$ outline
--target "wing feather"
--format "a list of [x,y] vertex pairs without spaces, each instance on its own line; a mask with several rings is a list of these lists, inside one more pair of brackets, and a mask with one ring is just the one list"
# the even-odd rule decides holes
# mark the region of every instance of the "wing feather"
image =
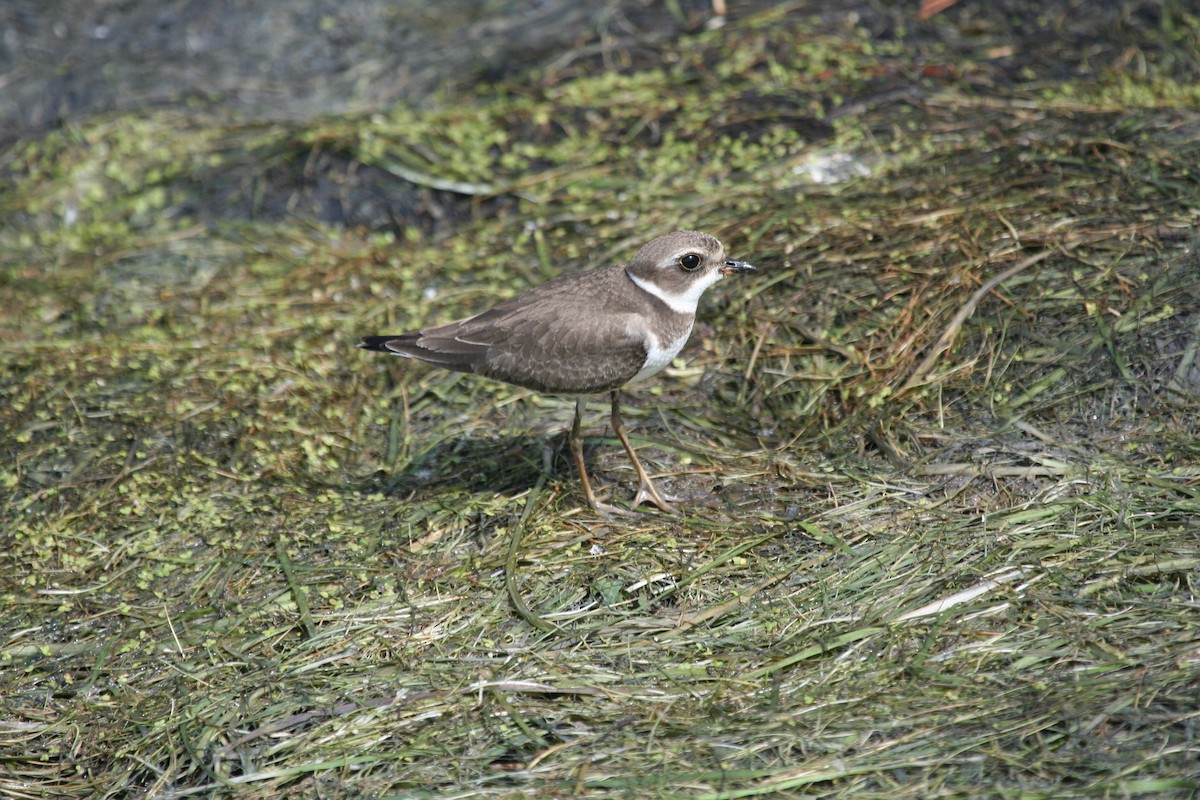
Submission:
[[[473,372],[498,380],[544,392],[566,394],[592,394],[619,387],[635,376],[644,364],[647,353],[641,307],[629,299],[623,267],[570,275],[538,286],[487,311],[469,318],[390,337],[367,337],[360,346],[406,356],[456,371]],[[563,313],[563,309],[577,309],[577,314]]]

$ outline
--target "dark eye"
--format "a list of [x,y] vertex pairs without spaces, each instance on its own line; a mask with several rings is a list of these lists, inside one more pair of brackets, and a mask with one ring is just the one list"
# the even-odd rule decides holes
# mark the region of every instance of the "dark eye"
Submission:
[[682,268],[687,271],[694,271],[700,266],[702,259],[697,254],[687,254],[680,258],[679,263]]

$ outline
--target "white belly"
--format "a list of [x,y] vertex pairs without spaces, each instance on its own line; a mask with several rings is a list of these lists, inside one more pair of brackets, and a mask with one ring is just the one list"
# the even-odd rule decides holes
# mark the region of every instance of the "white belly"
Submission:
[[631,379],[630,383],[641,381],[654,375],[670,364],[682,349],[690,336],[691,325],[687,330],[674,341],[663,343],[651,332],[646,333],[644,341],[647,352],[646,360],[641,370]]

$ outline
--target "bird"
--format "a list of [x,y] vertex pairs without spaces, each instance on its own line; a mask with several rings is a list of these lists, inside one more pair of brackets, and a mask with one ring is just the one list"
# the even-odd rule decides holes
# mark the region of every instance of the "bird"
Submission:
[[657,490],[632,447],[620,415],[619,392],[622,387],[648,379],[672,362],[690,337],[700,296],[712,285],[728,275],[755,272],[756,266],[726,257],[723,244],[713,236],[698,231],[680,231],[657,237],[642,246],[628,263],[603,266],[587,271],[567,274],[536,286],[477,315],[400,334],[363,336],[358,348],[400,356],[459,372],[472,373],[543,393],[576,397],[575,415],[568,433],[569,448],[580,478],[585,500],[592,510],[607,516],[631,513],[597,501],[584,461],[581,423],[587,396],[608,393],[611,401],[611,423],[638,476],[639,486],[631,507],[635,510],[647,500],[664,513],[677,514],[680,509]]

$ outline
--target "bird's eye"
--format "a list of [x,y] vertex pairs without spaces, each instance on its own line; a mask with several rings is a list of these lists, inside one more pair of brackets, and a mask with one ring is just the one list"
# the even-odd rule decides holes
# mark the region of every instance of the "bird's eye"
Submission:
[[683,269],[690,272],[696,270],[702,262],[702,259],[697,254],[690,253],[680,258],[679,263]]

